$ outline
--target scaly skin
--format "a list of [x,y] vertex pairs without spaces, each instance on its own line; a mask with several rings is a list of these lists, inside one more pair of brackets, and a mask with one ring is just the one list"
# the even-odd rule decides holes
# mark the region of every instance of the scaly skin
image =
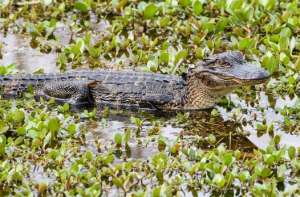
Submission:
[[0,77],[0,83],[3,88],[3,98],[19,97],[29,86],[33,86],[34,94],[38,97],[54,98],[59,102],[67,102],[73,104],[88,104],[107,105],[112,107],[134,109],[165,110],[195,110],[213,107],[218,98],[228,93],[237,87],[262,83],[268,79],[269,75],[264,69],[249,63],[245,61],[241,53],[237,52],[226,52],[209,57],[192,68],[189,69],[186,77],[128,71],[107,71],[103,70],[74,72],[54,75],[52,74],[36,75],[6,76]]

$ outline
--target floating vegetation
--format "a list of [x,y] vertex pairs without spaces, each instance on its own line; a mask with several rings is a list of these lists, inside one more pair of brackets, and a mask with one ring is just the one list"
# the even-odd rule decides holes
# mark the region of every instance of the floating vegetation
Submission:
[[247,59],[259,63],[271,73],[272,77],[267,84],[254,87],[244,87],[221,99],[216,108],[200,112],[160,115],[101,109],[75,109],[68,104],[58,105],[53,101],[35,101],[29,91],[19,100],[0,100],[0,195],[33,196],[206,196],[296,196],[300,194],[300,123],[300,82],[300,39],[300,7],[298,1],[254,0],[250,1],[238,0],[190,0],[134,1],[119,0],[107,1],[77,0],[36,0],[28,1],[0,0],[0,75],[6,75],[20,72],[35,73],[66,71],[73,69],[128,69],[159,73],[182,75],[191,66],[211,54],[231,50],[243,51]]

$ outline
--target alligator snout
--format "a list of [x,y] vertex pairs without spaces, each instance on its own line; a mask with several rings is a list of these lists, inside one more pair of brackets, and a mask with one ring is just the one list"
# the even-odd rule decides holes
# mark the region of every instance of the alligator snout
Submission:
[[258,71],[253,74],[252,79],[257,80],[268,80],[270,77],[271,76],[269,72],[262,68],[259,68]]
[[255,84],[259,82],[263,82],[269,79],[270,78],[270,74],[268,71],[256,64],[246,63],[242,64],[236,64],[231,70],[231,74],[236,78],[242,81],[253,81],[254,85]]

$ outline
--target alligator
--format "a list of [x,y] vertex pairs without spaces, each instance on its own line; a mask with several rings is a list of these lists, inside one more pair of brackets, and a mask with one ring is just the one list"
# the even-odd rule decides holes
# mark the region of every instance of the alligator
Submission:
[[230,51],[209,56],[188,69],[187,73],[183,76],[169,75],[132,71],[115,71],[105,70],[83,71],[76,71],[59,74],[19,75],[0,76],[0,84],[2,88],[2,98],[16,98],[20,96],[31,87],[34,91],[34,95],[38,98],[43,97],[47,99],[53,98],[60,103],[68,103],[75,105],[89,104],[103,106],[109,106],[115,108],[156,110],[194,110],[212,108],[219,98],[229,93],[236,88],[243,86],[259,84],[264,82],[270,77],[269,73],[258,65],[247,62],[241,52],[235,51]]

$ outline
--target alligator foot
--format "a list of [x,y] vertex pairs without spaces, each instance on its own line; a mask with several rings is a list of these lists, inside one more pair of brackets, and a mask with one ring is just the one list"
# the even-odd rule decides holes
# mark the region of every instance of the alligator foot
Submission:
[[79,80],[73,80],[69,81],[60,81],[48,82],[48,84],[45,84],[43,88],[39,91],[38,95],[39,97],[43,97],[47,100],[53,99],[58,103],[60,104],[67,103],[74,106],[89,105],[93,105],[94,101],[92,97],[92,94],[90,94],[90,87],[94,85],[95,81]]

